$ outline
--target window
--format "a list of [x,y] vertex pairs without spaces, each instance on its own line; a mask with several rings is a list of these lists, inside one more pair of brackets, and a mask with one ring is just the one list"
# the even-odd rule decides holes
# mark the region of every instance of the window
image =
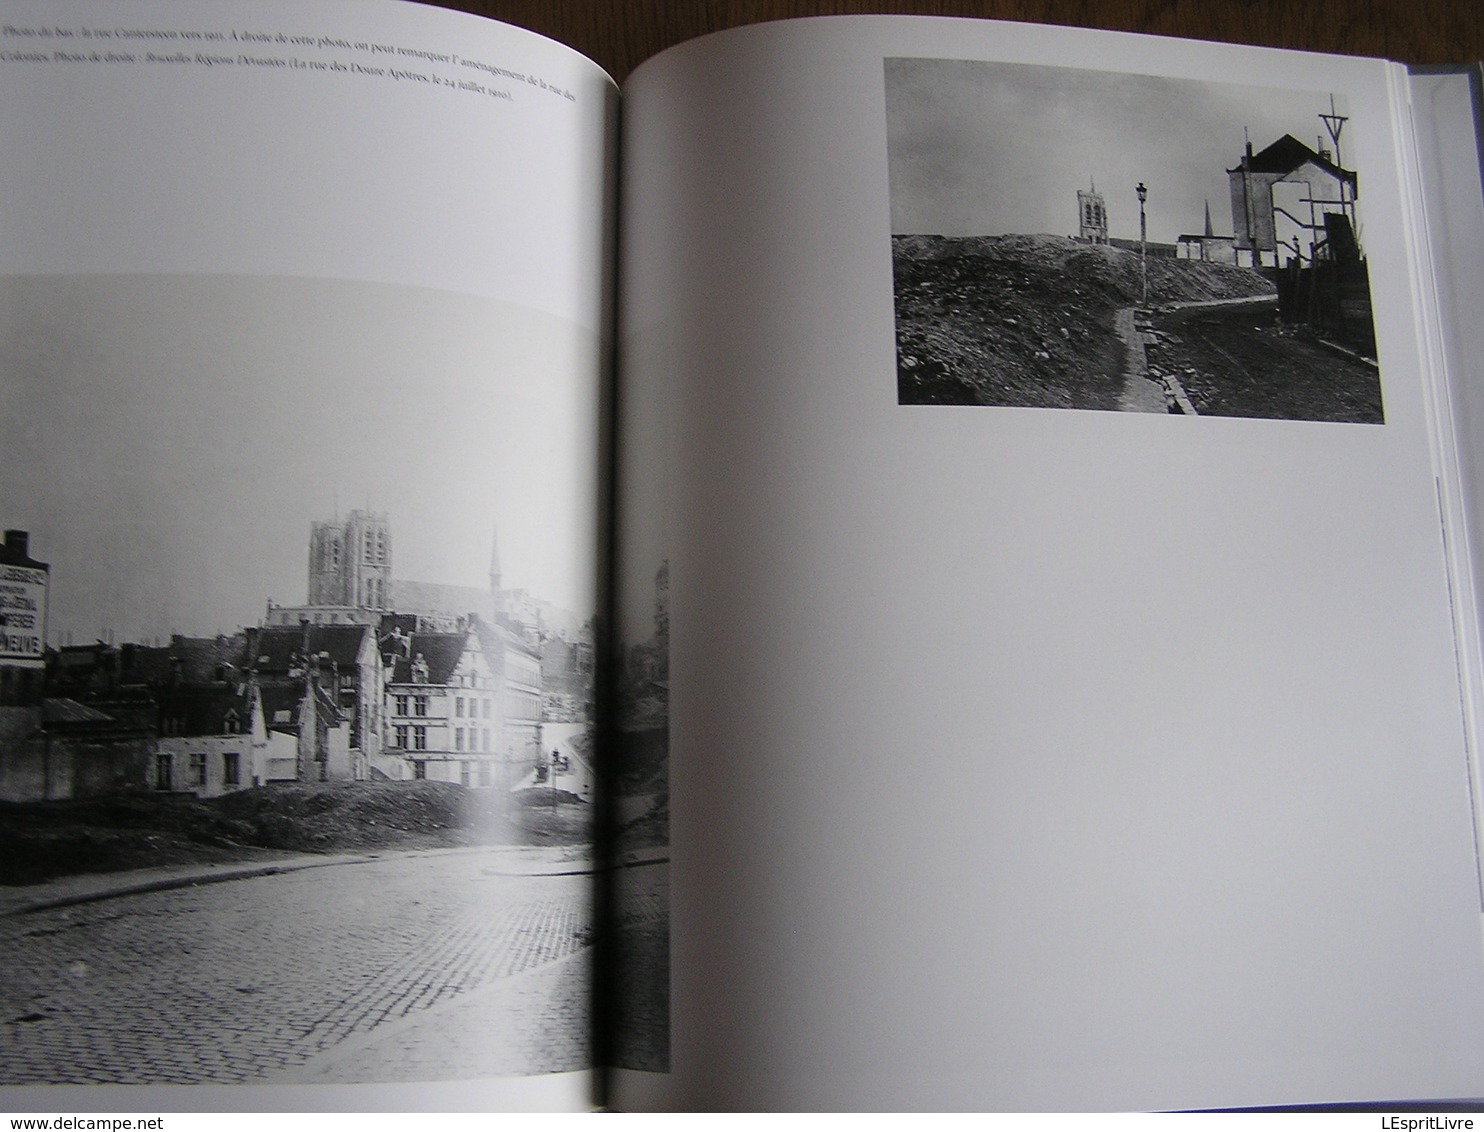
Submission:
[[487,752],[491,750],[490,741],[490,730],[486,728],[482,732],[482,749]]
[[240,754],[235,752],[228,752],[223,754],[223,784],[230,786],[240,785]]
[[424,726],[417,726],[413,728],[413,735],[414,749],[422,751],[427,749],[427,728]]
[[402,749],[406,749],[408,745],[408,735],[409,729],[407,725],[397,725],[394,729],[393,746]]
[[490,764],[486,761],[481,761],[479,768],[479,785],[483,787],[489,786],[491,782]]
[[229,709],[225,714],[223,732],[226,734],[236,734],[240,733],[240,719],[235,709]]
[[191,753],[190,758],[190,784],[197,787],[204,787],[207,782],[206,757],[205,753]]
[[425,717],[428,715],[429,697],[425,695],[414,696],[414,715],[421,717]]
[[465,732],[463,728],[457,728],[455,731],[455,749],[458,751],[464,751],[464,744]]
[[483,717],[487,719],[491,717],[492,700],[486,699],[483,702],[483,709],[482,711]]
[[469,787],[472,783],[472,778],[473,764],[468,761],[462,761],[461,766],[460,781],[462,786]]
[[156,790],[168,791],[172,789],[172,756],[168,754],[157,754],[155,768],[155,786]]
[[456,698],[456,716],[461,717],[465,715],[465,698],[461,696]]
[[406,694],[399,694],[395,696],[395,714],[405,716],[409,714],[410,696]]
[[426,762],[418,760],[413,763],[414,780],[423,780],[427,778],[426,769]]

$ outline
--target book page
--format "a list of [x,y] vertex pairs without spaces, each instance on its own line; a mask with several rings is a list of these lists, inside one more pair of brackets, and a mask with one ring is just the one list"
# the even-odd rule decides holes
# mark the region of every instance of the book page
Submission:
[[593,914],[593,681],[616,89],[593,63],[519,29],[407,4],[7,3],[0,7],[0,128],[11,156],[0,172],[0,467],[5,535],[0,548],[0,937],[5,955],[0,1076],[11,1109],[150,1111],[585,1108],[595,1103],[591,1025]]
[[[624,400],[670,408],[641,438],[658,467],[623,493],[666,561],[671,919],[669,1072],[625,1075],[619,1104],[785,1108],[1124,1109],[1249,1106],[1479,1095],[1484,1024],[1479,881],[1455,638],[1398,156],[1393,72],[1383,63],[990,23],[868,19],[810,21],[733,31],[666,52],[625,86]],[[642,624],[659,551],[628,565],[620,593]]]
[[[1484,345],[1484,328],[1478,327],[1469,298],[1484,288],[1484,189],[1481,185],[1480,74],[1477,65],[1466,70],[1413,72],[1409,77],[1418,159],[1419,188],[1429,234],[1426,280],[1439,317],[1430,325],[1442,375],[1436,397],[1447,406],[1448,427],[1442,430],[1442,458],[1455,474],[1441,477],[1443,501],[1450,518],[1448,549],[1457,561],[1456,573],[1471,582],[1455,589],[1455,604],[1476,620],[1469,632],[1477,640],[1478,596],[1484,593],[1484,562],[1479,555],[1484,543],[1484,460],[1475,441],[1484,421],[1479,357]],[[1477,718],[1484,717],[1484,689],[1477,671],[1465,674],[1465,705]],[[1475,778],[1475,805],[1480,806],[1479,779]],[[1460,650],[1465,664],[1476,658],[1467,650]]]

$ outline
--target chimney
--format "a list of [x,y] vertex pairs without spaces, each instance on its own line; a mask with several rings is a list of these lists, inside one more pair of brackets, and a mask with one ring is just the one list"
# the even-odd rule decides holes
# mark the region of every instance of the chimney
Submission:
[[7,529],[4,533],[4,546],[6,550],[22,558],[29,558],[28,550],[29,542],[29,531],[14,529]]

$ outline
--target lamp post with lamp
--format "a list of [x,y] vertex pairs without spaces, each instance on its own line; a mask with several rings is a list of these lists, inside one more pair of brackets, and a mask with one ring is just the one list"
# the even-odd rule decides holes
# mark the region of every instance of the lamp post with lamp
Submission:
[[1141,301],[1147,303],[1148,296],[1147,275],[1147,234],[1145,204],[1148,194],[1148,190],[1142,181],[1135,187],[1140,207],[1140,240],[1141,262]]

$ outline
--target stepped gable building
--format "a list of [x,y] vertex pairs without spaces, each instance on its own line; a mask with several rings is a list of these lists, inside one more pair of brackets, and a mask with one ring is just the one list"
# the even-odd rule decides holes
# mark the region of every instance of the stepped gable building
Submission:
[[1287,134],[1255,154],[1249,141],[1238,164],[1228,171],[1237,263],[1247,267],[1283,266],[1294,257],[1308,264],[1314,257],[1314,245],[1325,238],[1327,213],[1342,215],[1354,231],[1358,181],[1356,173],[1336,164],[1327,150],[1314,150]]
[[508,788],[512,774],[500,745],[501,721],[498,685],[478,632],[469,627],[453,633],[415,631],[409,634],[396,625],[381,641],[385,666],[388,743],[374,766],[387,777],[459,782],[467,786],[495,786]]

